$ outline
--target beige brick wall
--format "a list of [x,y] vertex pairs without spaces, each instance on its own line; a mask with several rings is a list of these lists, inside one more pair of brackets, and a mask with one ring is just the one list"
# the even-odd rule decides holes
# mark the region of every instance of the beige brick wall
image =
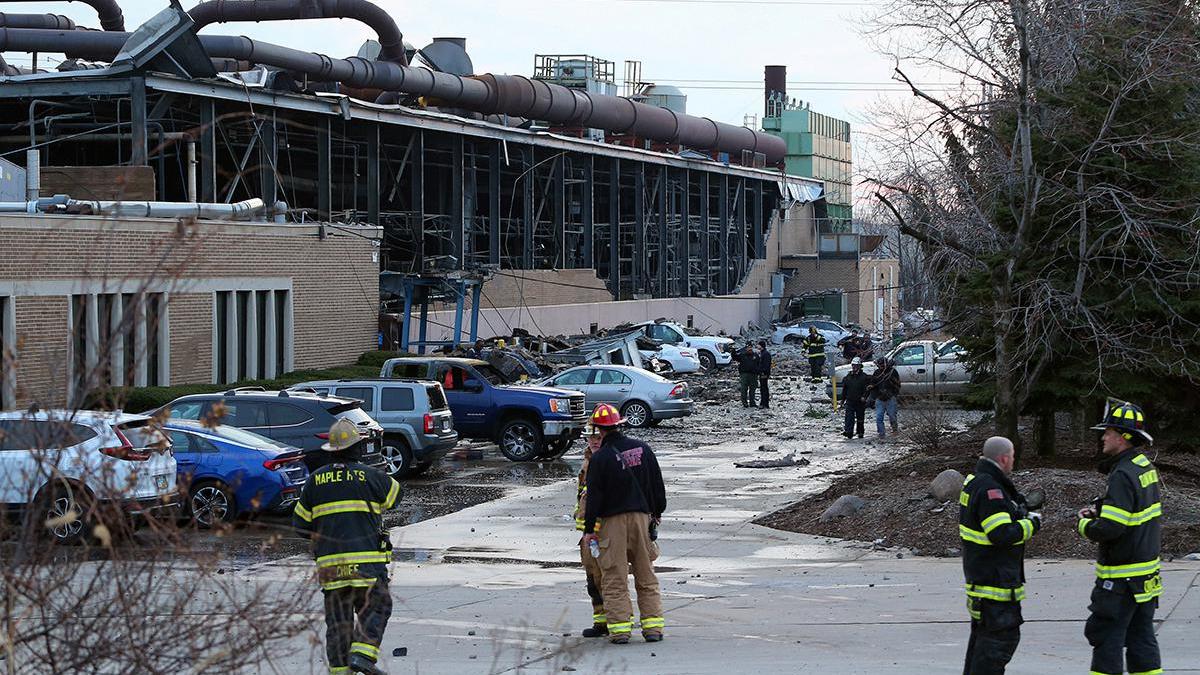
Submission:
[[[794,269],[794,274],[785,282],[784,296],[799,295],[806,292],[836,289],[851,291],[859,288],[860,272],[856,259],[819,259],[814,257],[789,261],[789,266]],[[845,301],[845,317],[831,317],[836,320],[844,319],[852,323],[860,315],[861,293],[847,293]]]
[[360,237],[333,230],[322,240],[315,225],[184,223],[161,219],[5,215],[0,218],[0,293],[15,296],[19,346],[18,407],[35,399],[57,405],[66,399],[67,296],[78,289],[110,289],[164,291],[170,294],[171,384],[209,382],[212,378],[212,289],[196,290],[205,284],[230,284],[235,290],[243,280],[269,279],[290,281],[292,290],[294,368],[299,369],[344,365],[376,346],[378,299],[377,229],[363,228]]
[[15,297],[14,311],[16,332],[15,344],[16,350],[16,401],[18,409],[24,407],[34,400],[47,399],[60,402],[66,399],[69,364],[68,302],[66,297]]

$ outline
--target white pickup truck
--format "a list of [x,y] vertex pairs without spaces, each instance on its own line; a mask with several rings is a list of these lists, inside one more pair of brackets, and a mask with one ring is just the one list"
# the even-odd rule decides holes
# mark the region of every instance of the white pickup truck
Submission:
[[[917,340],[902,342],[886,356],[894,362],[901,381],[901,392],[903,396],[931,394],[954,394],[963,392],[970,381],[970,375],[963,360],[965,352],[955,338],[942,342],[927,340]],[[850,371],[850,365],[846,364],[834,368],[839,388],[839,400],[841,397],[841,382]],[[876,368],[873,362],[863,364],[864,373],[873,374]],[[832,385],[826,384],[827,394],[832,395]]]
[[660,320],[634,324],[634,328],[640,330],[650,339],[680,347],[689,347],[695,351],[703,369],[708,370],[729,365],[732,361],[730,346],[734,343],[731,338],[715,336],[692,336],[680,325],[672,322]]

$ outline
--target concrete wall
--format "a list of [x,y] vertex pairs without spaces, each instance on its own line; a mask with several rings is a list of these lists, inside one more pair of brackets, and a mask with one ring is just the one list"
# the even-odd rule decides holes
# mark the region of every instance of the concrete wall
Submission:
[[[860,272],[857,259],[823,259],[815,257],[794,259],[787,263],[794,271],[785,284],[784,296],[798,296],[806,292],[819,291],[829,289],[839,289],[845,291],[853,291],[859,288]],[[860,316],[860,293],[847,293],[845,297],[843,317],[830,317],[835,320],[853,322]]]
[[[899,271],[898,260],[889,258],[861,258],[860,263],[860,277],[857,288],[863,289],[859,306],[858,323],[870,330],[889,334],[899,319],[898,297]],[[882,300],[882,321],[877,321],[876,307],[878,300]],[[865,289],[873,289],[868,293]]]
[[15,298],[17,408],[36,401],[45,406],[66,403],[72,351],[72,332],[69,297],[73,294],[162,293],[167,300],[166,340],[169,344],[169,362],[162,364],[170,384],[213,382],[214,299],[217,292],[272,289],[289,290],[291,302],[290,364],[297,369],[346,365],[377,344],[378,288],[378,228],[362,228],[359,236],[333,231],[323,240],[314,225],[279,224],[185,223],[161,219],[114,219],[85,216],[30,216],[13,214],[0,217],[0,295]]

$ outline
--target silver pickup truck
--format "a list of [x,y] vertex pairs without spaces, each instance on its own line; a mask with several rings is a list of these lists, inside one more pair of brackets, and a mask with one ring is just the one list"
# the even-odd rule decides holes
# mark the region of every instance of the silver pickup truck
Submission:
[[[917,340],[902,342],[886,356],[894,362],[900,376],[902,396],[962,393],[970,382],[971,377],[964,362],[965,352],[954,338],[943,342],[928,340]],[[850,371],[850,364],[836,366],[835,373],[841,399],[841,382]],[[864,373],[873,374],[876,368],[874,361],[863,364]],[[832,384],[826,384],[826,394],[832,396]]]

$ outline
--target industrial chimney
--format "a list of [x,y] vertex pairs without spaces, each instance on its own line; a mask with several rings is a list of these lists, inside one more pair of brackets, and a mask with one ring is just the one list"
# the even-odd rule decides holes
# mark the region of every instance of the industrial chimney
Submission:
[[764,79],[765,88],[764,95],[764,117],[780,117],[786,98],[786,65],[769,65],[765,68]]

